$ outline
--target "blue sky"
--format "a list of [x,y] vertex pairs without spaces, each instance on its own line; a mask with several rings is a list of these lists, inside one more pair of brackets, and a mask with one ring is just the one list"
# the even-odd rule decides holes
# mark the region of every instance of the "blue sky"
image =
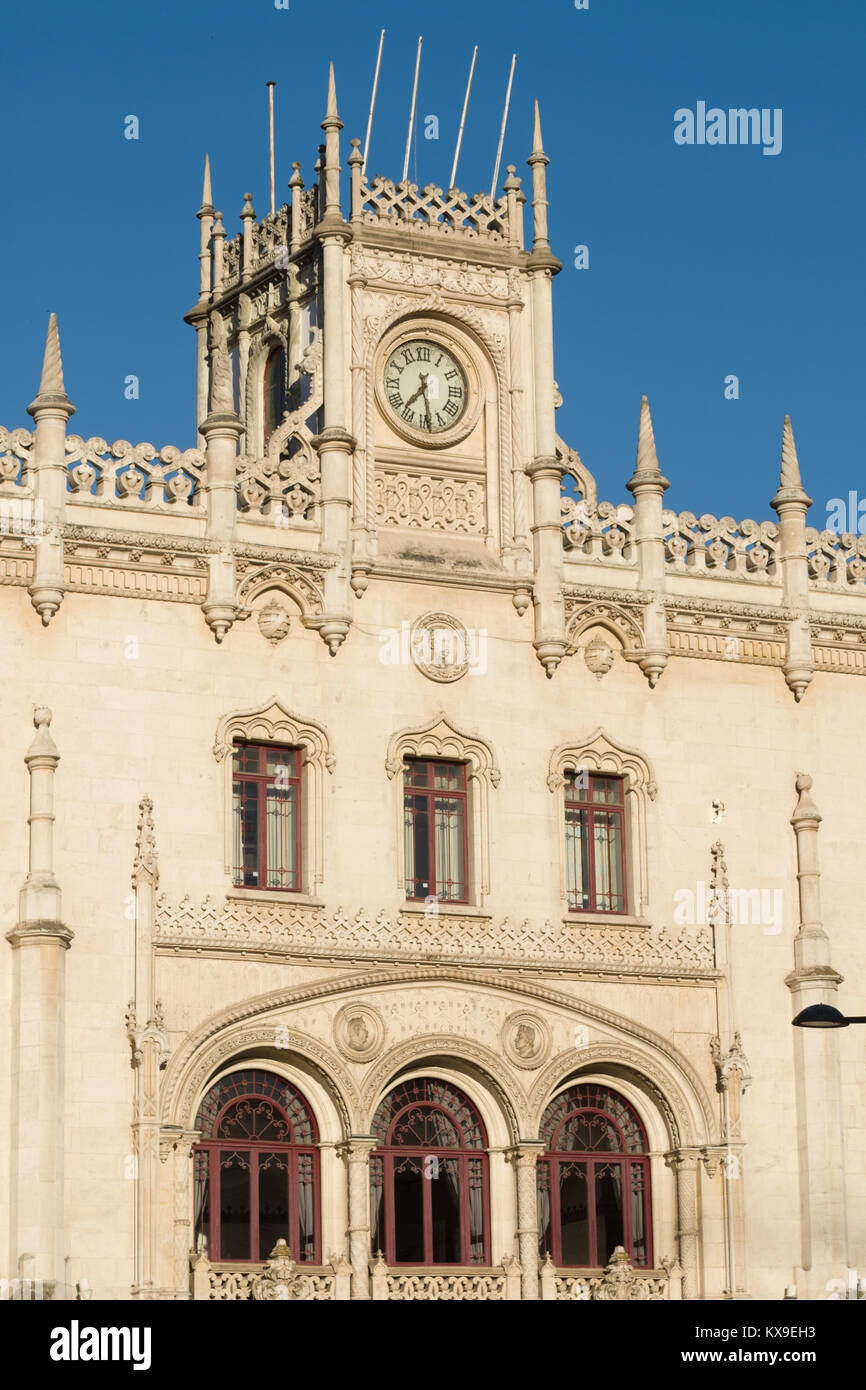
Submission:
[[[0,424],[29,425],[24,408],[36,392],[48,311],[58,311],[68,392],[79,409],[69,428],[82,433],[187,446],[193,442],[194,334],[181,318],[198,296],[198,208],[204,150],[210,150],[216,203],[232,237],[247,188],[260,215],[267,211],[266,80],[276,80],[277,201],[282,201],[294,158],[309,182],[321,132],[329,57],[334,59],[346,157],[351,136],[363,137],[379,29],[387,30],[369,170],[400,177],[417,35],[424,37],[418,112],[439,116],[440,140],[417,140],[417,181],[447,183],[472,45],[480,47],[457,183],[471,192],[489,187],[510,56],[518,57],[504,156],[528,182],[532,98],[539,96],[548,166],[552,246],[565,266],[554,284],[560,431],[598,478],[601,497],[623,502],[634,459],[640,394],[650,395],[661,465],[672,483],[666,502],[679,509],[765,518],[777,483],[782,417],[791,413],[807,491],[816,499],[809,522],[822,527],[830,497],[866,492],[861,406],[864,369],[864,175],[862,55],[866,44],[866,8],[856,0],[731,0],[720,6],[685,0],[594,0],[578,12],[572,0],[520,5],[510,0],[439,0],[435,7],[294,0],[282,11],[271,0],[133,5],[47,1],[4,14],[4,330],[0,338]],[[783,109],[783,151],[773,158],[754,146],[677,146],[673,113],[700,101],[710,106]],[[124,140],[124,117],[139,116],[140,140]],[[124,399],[126,374],[140,377],[140,400]],[[589,270],[574,269],[576,245],[589,247]],[[725,400],[725,377],[739,377],[739,400]]]

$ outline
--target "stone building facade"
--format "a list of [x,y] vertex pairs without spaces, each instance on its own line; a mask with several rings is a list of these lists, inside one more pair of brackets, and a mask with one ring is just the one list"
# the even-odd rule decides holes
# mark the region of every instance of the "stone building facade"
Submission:
[[259,221],[248,195],[231,241],[204,178],[199,300],[186,317],[197,335],[197,447],[186,450],[75,436],[53,315],[30,429],[0,430],[2,730],[3,1031],[2,1266],[56,1298],[492,1299],[681,1298],[822,1298],[866,1270],[866,1086],[858,1031],[793,1031],[791,1015],[816,1001],[863,1013],[866,949],[857,907],[862,879],[862,686],[866,668],[866,551],[862,539],[812,530],[790,422],[785,421],[773,521],[667,512],[648,403],[641,403],[630,504],[599,501],[593,478],[557,432],[552,330],[555,260],[547,235],[547,162],[536,112],[527,194],[511,165],[498,199],[368,177],[355,139],[341,202],[339,117],[332,72],[316,174],[307,185],[293,165],[290,204]]

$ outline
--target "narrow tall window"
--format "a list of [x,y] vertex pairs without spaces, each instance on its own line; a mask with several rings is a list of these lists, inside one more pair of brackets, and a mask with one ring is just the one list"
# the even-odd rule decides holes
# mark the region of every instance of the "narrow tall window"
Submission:
[[406,759],[404,771],[404,844],[406,895],[409,900],[425,900],[432,897],[444,902],[468,902],[467,861],[467,812],[466,767],[461,763],[415,759]]
[[285,352],[283,348],[276,348],[270,352],[266,361],[264,376],[264,443],[266,447],[271,434],[282,422],[286,407]]
[[315,1121],[304,1097],[291,1084],[275,1074],[253,1068],[229,1074],[211,1087],[201,1103],[195,1126],[202,1136],[194,1151],[196,1235],[206,1236],[211,1261],[266,1261],[279,1238],[285,1239],[297,1263],[318,1263],[320,1231],[318,1188],[318,1136]]
[[485,1127],[474,1105],[459,1088],[437,1078],[421,1078],[400,1084],[379,1104],[371,1130],[380,1143],[370,1159],[372,1228],[372,1251],[383,1250],[388,1265],[484,1265],[488,1263],[489,1200]]
[[585,911],[623,914],[627,912],[627,895],[624,820],[624,787],[622,778],[589,775],[585,772],[569,771],[565,781],[565,821],[567,886],[569,911]]
[[235,886],[294,891],[301,891],[302,834],[300,750],[273,745],[237,742],[234,751],[233,786],[233,881]]
[[651,1265],[649,1170],[646,1134],[635,1110],[622,1096],[602,1085],[572,1085],[552,1101],[542,1117],[540,1136],[546,1151],[538,1164],[537,1177],[540,1253],[549,1253],[555,1266],[604,1267],[617,1245],[623,1245],[633,1265],[645,1268]]

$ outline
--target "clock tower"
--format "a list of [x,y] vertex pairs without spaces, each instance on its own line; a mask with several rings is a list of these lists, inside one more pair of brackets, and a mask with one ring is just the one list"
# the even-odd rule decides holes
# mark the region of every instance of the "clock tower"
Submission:
[[[356,138],[351,142],[348,210],[341,201],[340,128],[333,68],[319,156],[308,187],[296,162],[289,183],[292,201],[258,222],[249,194],[241,212],[243,232],[227,241],[221,213],[213,209],[208,165],[201,209],[201,281],[199,302],[186,317],[198,334],[197,422],[200,439],[221,439],[227,476],[239,469],[241,510],[225,539],[273,544],[275,526],[287,548],[323,551],[340,557],[323,575],[323,603],[313,622],[334,655],[345,640],[371,576],[378,570],[392,578],[482,576],[491,587],[510,591],[519,614],[534,606],[534,648],[549,676],[565,654],[560,484],[566,448],[556,435],[550,282],[561,266],[550,251],[547,228],[546,164],[537,103],[531,156],[532,247],[524,245],[524,193],[514,164],[494,197],[369,175]],[[219,638],[231,624],[237,576],[225,573],[237,560],[229,554],[213,575],[207,615]]]

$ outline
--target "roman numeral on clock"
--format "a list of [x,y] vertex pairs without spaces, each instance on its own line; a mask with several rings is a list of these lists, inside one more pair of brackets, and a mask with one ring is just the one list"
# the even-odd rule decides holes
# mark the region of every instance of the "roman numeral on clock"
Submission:
[[403,404],[401,395],[397,392],[392,392],[389,396],[389,401],[393,409],[400,410]]

